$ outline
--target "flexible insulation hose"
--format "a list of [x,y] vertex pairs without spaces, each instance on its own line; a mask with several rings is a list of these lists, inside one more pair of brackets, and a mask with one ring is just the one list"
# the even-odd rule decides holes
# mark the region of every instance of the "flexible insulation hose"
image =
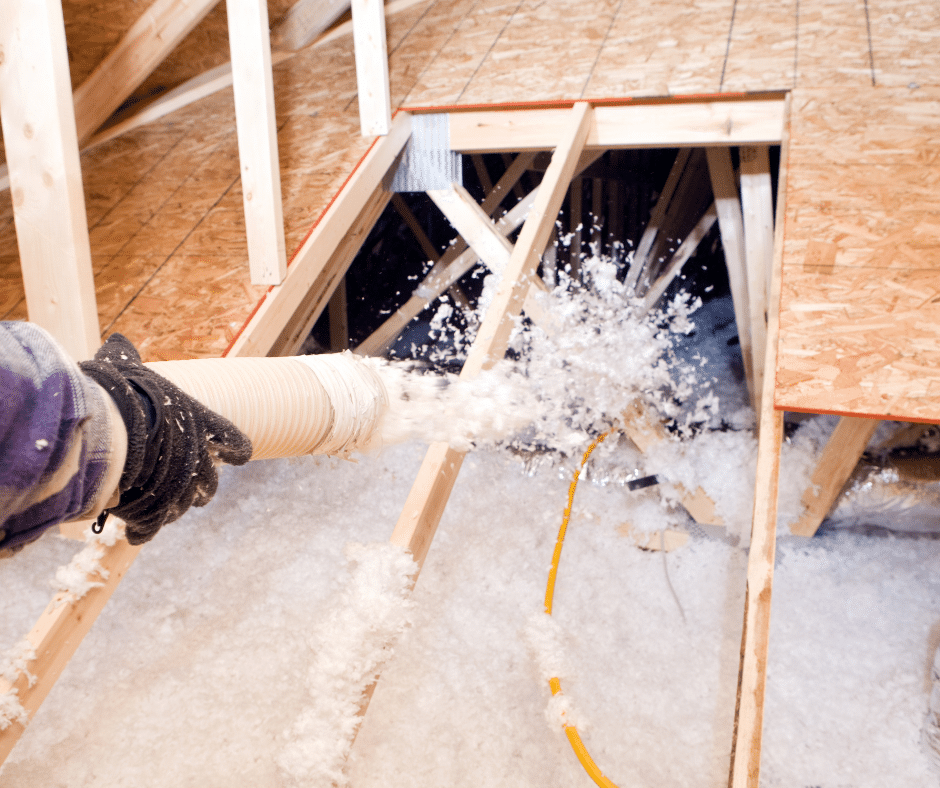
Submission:
[[[567,503],[557,538],[550,567],[545,598],[545,611],[548,616],[552,614],[554,590],[562,548],[570,518],[575,494],[580,474],[594,449],[616,430],[611,429],[594,440],[585,452],[579,467],[574,473],[569,486]],[[597,785],[603,788],[618,788],[615,784],[604,775],[591,757],[581,739],[575,726],[566,724],[565,732],[573,751],[587,773]],[[562,693],[560,681],[556,676],[549,681],[551,691],[554,696]]]
[[147,363],[149,367],[213,410],[229,419],[251,439],[253,446],[252,460],[317,454],[346,455],[365,446],[377,427],[389,404],[386,388],[374,365],[360,357],[347,353],[275,358],[222,358]]

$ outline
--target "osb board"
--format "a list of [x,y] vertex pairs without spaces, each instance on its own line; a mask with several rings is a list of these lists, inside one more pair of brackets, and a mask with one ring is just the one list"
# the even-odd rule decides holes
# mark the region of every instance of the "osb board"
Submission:
[[798,23],[800,3],[795,0],[737,0],[721,85],[722,90],[734,92],[761,91],[771,89],[789,89],[795,85],[797,60]]
[[777,408],[857,415],[875,415],[902,420],[940,421],[940,134],[940,88],[864,88],[832,90],[798,90],[793,93],[780,338],[775,401]]
[[866,19],[866,5],[875,5],[857,0],[800,0],[798,12],[798,46],[796,86],[808,88],[824,86],[839,87],[862,87],[873,85]]
[[[648,3],[623,2],[584,93],[588,97],[623,96],[660,96],[695,93],[717,93],[719,89],[734,7],[734,0],[695,0],[677,3],[670,0],[654,0]],[[559,57],[558,66],[564,68],[564,59]]]
[[906,87],[912,84],[923,86],[940,86],[940,4],[921,0],[879,0],[869,4],[876,83],[883,86]]

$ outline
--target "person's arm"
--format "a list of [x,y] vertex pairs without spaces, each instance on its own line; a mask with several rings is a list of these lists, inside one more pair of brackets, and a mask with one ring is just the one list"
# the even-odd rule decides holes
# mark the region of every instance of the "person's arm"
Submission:
[[217,463],[244,464],[252,457],[252,442],[234,425],[143,364],[135,347],[121,334],[113,334],[92,359],[76,365],[50,335],[32,323],[0,322],[0,557],[11,554],[57,523],[114,514],[125,521],[124,535],[132,545],[149,541],[162,526],[177,519],[192,506],[203,506],[214,496],[217,486]]
[[0,556],[9,555],[37,538],[50,527],[61,522],[94,517],[115,497],[126,454],[126,431],[113,401],[97,384],[86,376],[49,334],[34,324],[19,322],[0,322]]

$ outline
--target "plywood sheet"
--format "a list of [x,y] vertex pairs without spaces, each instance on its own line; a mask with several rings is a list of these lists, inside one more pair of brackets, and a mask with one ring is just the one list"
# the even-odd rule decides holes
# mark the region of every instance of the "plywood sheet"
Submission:
[[940,420],[940,154],[936,142],[940,121],[940,89],[865,89],[796,91],[793,99],[780,340],[775,405],[784,409],[834,412],[849,415],[877,415],[905,420]]

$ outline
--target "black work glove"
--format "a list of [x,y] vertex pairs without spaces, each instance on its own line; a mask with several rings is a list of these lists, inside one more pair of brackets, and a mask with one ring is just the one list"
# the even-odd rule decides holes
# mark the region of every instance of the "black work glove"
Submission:
[[133,546],[149,541],[162,526],[177,519],[191,506],[203,506],[214,496],[218,483],[215,461],[241,466],[251,458],[251,441],[228,420],[207,408],[166,379],[143,365],[136,349],[124,335],[114,333],[98,351],[93,360],[79,363],[82,371],[105,389],[116,403],[127,430],[128,448],[124,470],[119,484],[120,502],[109,511],[127,522],[126,538]]

